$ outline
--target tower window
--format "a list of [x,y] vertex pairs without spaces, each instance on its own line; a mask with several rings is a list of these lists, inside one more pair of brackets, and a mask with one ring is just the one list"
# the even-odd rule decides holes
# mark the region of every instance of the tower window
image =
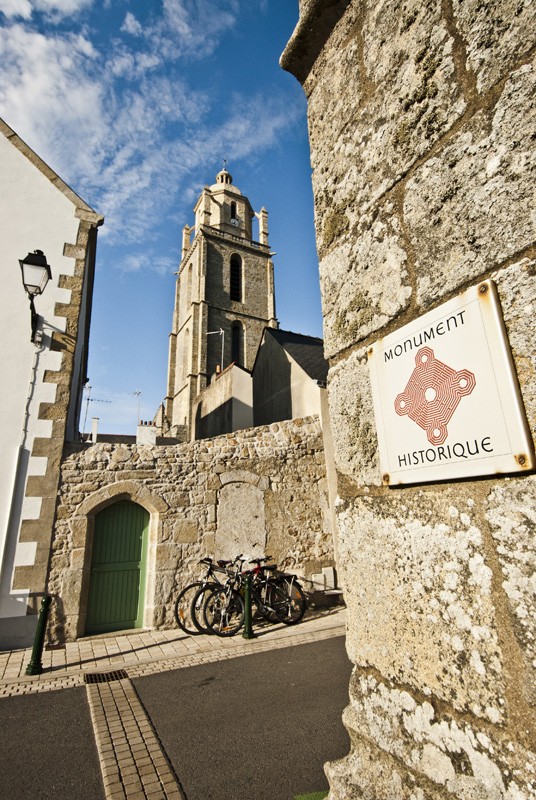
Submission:
[[241,323],[237,322],[232,325],[231,332],[231,361],[243,366],[244,357],[243,346],[243,328]]
[[234,301],[242,302],[242,260],[240,256],[236,254],[232,254],[230,261],[230,299]]
[[236,202],[232,201],[234,202],[231,202],[231,219],[236,219],[237,217],[237,209]]

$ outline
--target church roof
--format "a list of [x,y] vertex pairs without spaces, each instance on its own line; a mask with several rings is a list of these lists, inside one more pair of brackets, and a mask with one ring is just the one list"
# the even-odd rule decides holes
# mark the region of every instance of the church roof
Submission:
[[280,344],[287,353],[306,373],[309,377],[320,383],[326,384],[329,366],[323,354],[323,339],[295,333],[288,331],[267,327],[264,335],[270,335]]

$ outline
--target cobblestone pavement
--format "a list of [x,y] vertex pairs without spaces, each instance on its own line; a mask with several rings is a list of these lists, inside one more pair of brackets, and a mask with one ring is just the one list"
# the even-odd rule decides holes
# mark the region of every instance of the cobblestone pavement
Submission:
[[60,649],[45,650],[43,654],[43,672],[37,676],[26,676],[25,671],[31,655],[30,649],[0,653],[0,703],[2,697],[57,690],[86,685],[87,694],[102,774],[105,796],[111,800],[179,800],[184,794],[132,684],[130,679],[157,673],[316,641],[342,635],[345,631],[346,614],[343,607],[308,612],[298,626],[279,625],[255,628],[255,639],[244,640],[240,635],[227,639],[210,636],[188,636],[179,630],[135,631],[125,634],[83,638]]

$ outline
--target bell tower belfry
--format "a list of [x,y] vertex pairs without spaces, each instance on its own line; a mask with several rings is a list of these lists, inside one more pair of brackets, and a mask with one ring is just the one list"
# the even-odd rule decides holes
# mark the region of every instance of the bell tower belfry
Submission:
[[[234,184],[229,172],[225,168],[216,175],[216,183],[203,189],[194,210],[196,225],[183,227],[182,252],[177,281],[172,329],[170,337],[167,396],[164,403],[165,429],[173,436],[186,427],[186,435],[190,438],[192,427],[192,410],[195,398],[207,385],[216,371],[224,369],[234,362],[251,371],[265,326],[277,328],[272,256],[268,242],[267,210],[254,213],[249,201]],[[258,219],[258,241],[253,239],[253,222]]]

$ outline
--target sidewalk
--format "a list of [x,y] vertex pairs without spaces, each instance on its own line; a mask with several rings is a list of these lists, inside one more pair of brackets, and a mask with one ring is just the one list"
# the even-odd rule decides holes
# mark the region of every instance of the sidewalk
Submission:
[[240,634],[228,639],[205,635],[189,636],[180,630],[134,631],[128,633],[83,638],[60,649],[45,650],[43,654],[43,672],[35,677],[24,674],[31,655],[31,648],[0,653],[0,704],[6,698],[85,686],[87,700],[106,800],[185,800],[186,795],[151,720],[139,698],[132,680],[154,674],[303,644],[313,643],[344,635],[346,614],[344,607],[308,611],[299,625],[294,626],[257,624],[254,628],[255,638],[246,640]]
[[44,650],[42,659],[43,671],[39,676],[26,676],[25,671],[31,655],[31,649],[0,652],[0,697],[61,689],[85,685],[90,674],[126,670],[129,677],[139,677],[163,671],[231,658],[263,651],[316,641],[345,634],[346,608],[338,607],[308,611],[302,621],[297,626],[273,625],[254,625],[255,638],[247,641],[240,635],[226,639],[214,636],[189,636],[179,629],[163,630],[137,630],[119,635],[111,634],[83,638],[67,644],[61,649]]

